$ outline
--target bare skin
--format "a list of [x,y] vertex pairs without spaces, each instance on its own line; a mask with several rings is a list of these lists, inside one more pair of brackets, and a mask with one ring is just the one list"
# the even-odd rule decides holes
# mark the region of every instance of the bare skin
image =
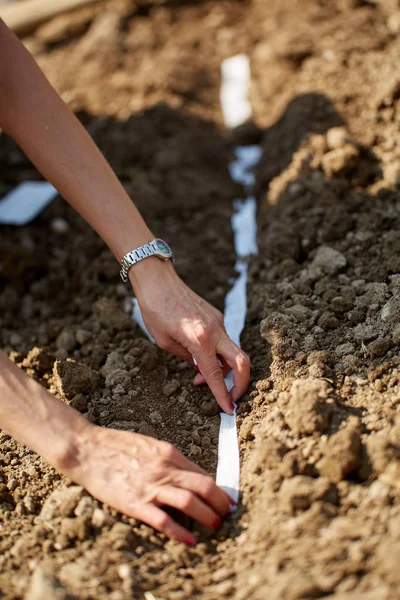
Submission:
[[[211,478],[167,443],[131,433],[102,429],[86,422],[80,414],[60,402],[24,374],[0,352],[0,426],[41,455],[58,469],[83,486],[96,497],[121,511],[144,521],[174,539],[193,544],[193,536],[169,517],[159,506],[167,505],[179,508],[200,522],[215,527],[229,511],[229,497],[217,487]],[[155,238],[97,147],[51,86],[25,48],[0,20],[0,128],[14,138],[39,170],[82,217],[96,230],[119,260],[130,250]],[[232,413],[232,404],[244,394],[249,383],[250,363],[248,356],[230,340],[225,331],[221,313],[190,290],[176,273],[170,261],[162,262],[151,256],[129,270],[129,278],[140,306],[146,325],[159,347],[185,359],[192,364],[194,356],[201,372],[193,379],[196,385],[207,383],[224,412]],[[234,375],[234,387],[230,393],[226,388],[223,378],[231,369]]]

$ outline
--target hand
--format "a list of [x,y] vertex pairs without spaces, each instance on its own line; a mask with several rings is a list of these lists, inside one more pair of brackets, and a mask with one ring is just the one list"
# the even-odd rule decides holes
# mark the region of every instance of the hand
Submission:
[[170,444],[143,435],[91,426],[85,434],[85,442],[80,444],[77,460],[71,461],[73,466],[69,469],[64,466],[63,472],[83,486],[95,497],[127,515],[141,520],[172,539],[193,546],[196,541],[193,535],[159,507],[169,506],[180,510],[206,526],[216,528],[220,526],[222,518],[229,514],[232,501],[228,495],[218,487],[210,476],[200,468],[192,463]]
[[[250,359],[239,347],[234,344],[226,334],[221,313],[188,288],[176,273],[170,261],[163,263],[153,256],[134,266],[128,273],[141,309],[142,315],[147,328],[159,347],[176,355],[194,365],[194,357],[200,372],[193,381],[197,385],[207,382],[218,403],[225,412],[232,414],[234,408],[232,403],[241,398],[248,387],[250,372]],[[229,393],[223,378],[233,369],[234,386]]]

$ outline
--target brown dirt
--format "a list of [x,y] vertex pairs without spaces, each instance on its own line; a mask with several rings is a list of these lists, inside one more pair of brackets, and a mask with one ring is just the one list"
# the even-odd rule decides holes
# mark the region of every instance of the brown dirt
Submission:
[[[3,432],[0,439],[0,598],[143,599],[145,590],[164,600],[229,597],[238,600],[324,598],[381,600],[399,597],[400,511],[399,383],[400,379],[400,238],[398,174],[400,10],[396,2],[276,0],[133,3],[114,0],[105,9],[89,8],[42,26],[27,42],[52,82],[95,137],[155,233],[169,240],[177,253],[177,269],[191,286],[221,309],[234,262],[230,225],[231,201],[240,191],[230,180],[226,168],[237,140],[262,140],[263,156],[257,171],[260,255],[251,262],[248,316],[242,344],[252,357],[253,373],[249,399],[239,409],[243,496],[240,508],[215,536],[194,526],[200,543],[190,550],[168,541],[149,528],[99,505]],[[127,317],[129,291],[119,284],[117,264],[103,244],[60,198],[33,224],[23,229],[1,227],[1,345],[27,372],[98,424],[146,433],[169,440],[205,468],[215,469],[218,417],[209,392],[191,387],[192,370],[150,345]],[[227,135],[223,132],[218,97],[220,60],[241,50],[250,54],[253,75],[252,100],[256,124]],[[39,177],[19,151],[0,136],[1,193],[27,177]],[[69,231],[57,234],[57,218],[66,220]]]

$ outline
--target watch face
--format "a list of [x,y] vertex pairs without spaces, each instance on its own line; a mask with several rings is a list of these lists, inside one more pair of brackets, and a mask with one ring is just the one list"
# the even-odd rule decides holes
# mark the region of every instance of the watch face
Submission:
[[167,259],[172,257],[172,252],[170,248],[167,243],[160,239],[156,239],[156,243],[158,250],[163,257]]

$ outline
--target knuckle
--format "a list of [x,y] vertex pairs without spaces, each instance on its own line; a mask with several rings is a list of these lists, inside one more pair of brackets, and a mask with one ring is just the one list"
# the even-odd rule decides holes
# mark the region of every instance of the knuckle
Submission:
[[204,345],[208,342],[209,336],[207,328],[202,324],[197,327],[196,335],[197,341],[200,345]]
[[181,505],[183,510],[186,510],[190,508],[193,503],[194,497],[193,493],[188,491],[183,491],[182,494],[182,498]]
[[155,528],[161,531],[165,531],[169,527],[171,520],[171,519],[166,513],[162,513],[156,516],[154,520],[154,524]]
[[167,338],[163,338],[156,340],[156,342],[157,345],[161,350],[168,351],[170,347],[170,343],[168,339]]
[[203,491],[206,496],[210,495],[213,491],[215,487],[215,483],[212,477],[206,476],[202,486]]
[[160,441],[160,449],[162,457],[167,460],[171,460],[176,456],[177,452],[173,445],[167,442],[162,441],[161,443]]
[[215,382],[219,381],[223,378],[221,368],[217,365],[210,367],[208,374],[210,380]]
[[245,352],[241,351],[239,355],[239,361],[243,367],[249,367],[251,362],[250,358]]

